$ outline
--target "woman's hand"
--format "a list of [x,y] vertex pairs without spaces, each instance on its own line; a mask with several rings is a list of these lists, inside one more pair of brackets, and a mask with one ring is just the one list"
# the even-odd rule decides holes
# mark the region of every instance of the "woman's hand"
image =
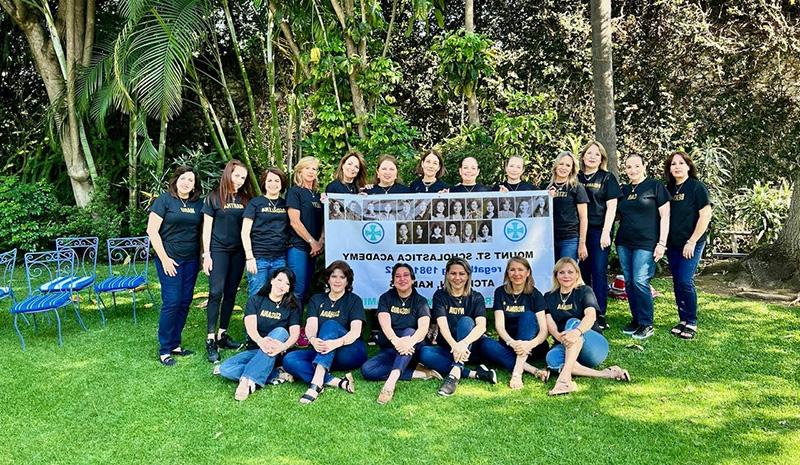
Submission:
[[167,276],[172,277],[177,276],[177,268],[179,264],[171,258],[167,257],[166,259],[161,261],[163,270]]
[[257,273],[257,263],[255,258],[251,258],[246,260],[246,268],[248,272],[252,275],[256,275]]
[[322,348],[323,340],[317,337],[311,337],[313,338],[309,338],[309,342],[312,346],[316,352],[321,353]]
[[258,344],[261,350],[270,356],[276,356],[280,354],[283,350],[283,344],[279,341],[272,338],[267,337],[261,339]]
[[694,255],[695,249],[696,244],[695,243],[691,241],[687,241],[683,248],[682,255],[685,259],[692,259]]
[[548,190],[548,194],[549,194],[551,198],[554,198],[556,194],[557,190],[556,190],[555,186],[551,186]]
[[611,240],[610,233],[611,232],[603,230],[601,234],[600,242],[601,248],[603,250],[607,248],[611,245]]
[[507,345],[514,351],[517,356],[527,355],[528,350],[524,341],[515,340],[511,339]]
[[311,256],[315,256],[319,255],[322,251],[324,244],[322,241],[318,241],[314,239],[312,239],[311,244],[311,250],[310,254]]
[[566,332],[562,333],[562,343],[567,347],[569,347],[581,340],[582,334],[578,329],[573,329]]
[[660,243],[656,245],[653,255],[654,259],[654,261],[658,261],[663,257],[666,247]]
[[585,260],[588,256],[588,252],[587,248],[585,244],[579,244],[578,247],[578,256],[581,261]]
[[212,257],[211,259],[210,251],[203,256],[203,271],[205,275],[209,276],[213,266]]
[[344,344],[343,339],[335,339],[333,340],[320,340],[319,348],[318,353],[322,354],[326,354],[343,346]]
[[470,353],[467,345],[462,342],[458,342],[451,348],[451,352],[456,363],[464,363],[468,360]]
[[501,184],[499,188],[499,192],[503,192],[504,193],[509,192],[508,188],[504,185]]

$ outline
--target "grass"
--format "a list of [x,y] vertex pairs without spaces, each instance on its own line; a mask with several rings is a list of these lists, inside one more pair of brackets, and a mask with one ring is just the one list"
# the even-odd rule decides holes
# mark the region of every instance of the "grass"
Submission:
[[[138,326],[132,323],[129,298],[118,298],[119,310],[109,312],[105,328],[92,308],[83,312],[89,331],[84,333],[70,315],[64,321],[64,346],[57,347],[54,326],[41,325],[38,335],[24,328],[28,350],[22,353],[7,310],[7,301],[0,303],[0,345],[6,353],[0,366],[0,391],[4,400],[0,409],[0,464],[365,464],[520,464],[524,463],[667,464],[800,464],[800,333],[800,310],[701,293],[701,328],[697,341],[682,341],[667,334],[675,318],[668,280],[656,280],[655,286],[666,294],[656,300],[656,335],[642,344],[644,351],[625,348],[631,341],[618,331],[628,321],[626,303],[612,300],[609,310],[611,353],[607,362],[628,368],[635,382],[629,384],[578,378],[579,393],[554,399],[546,396],[547,387],[527,376],[524,390],[511,392],[505,372],[496,386],[464,381],[453,398],[438,398],[436,381],[401,383],[392,403],[382,407],[374,403],[381,385],[358,378],[355,396],[331,389],[310,407],[297,405],[304,388],[299,384],[268,387],[241,404],[233,400],[235,384],[211,375],[211,366],[202,355],[205,312],[193,307],[185,331],[185,346],[198,352],[169,370],[156,362],[157,307],[140,308]],[[241,312],[236,312],[231,332],[242,336]],[[198,292],[207,289],[207,279],[200,275]],[[140,302],[150,302],[143,293]]]

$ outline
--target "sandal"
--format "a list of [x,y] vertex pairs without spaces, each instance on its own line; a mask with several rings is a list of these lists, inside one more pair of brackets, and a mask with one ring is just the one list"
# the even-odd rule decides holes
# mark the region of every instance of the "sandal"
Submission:
[[159,357],[159,360],[162,365],[169,367],[175,366],[177,362],[176,361],[171,355],[167,355],[166,357]]
[[182,356],[180,357],[189,356],[195,353],[193,352],[195,351],[190,350],[179,347],[174,349],[170,352],[171,355]]
[[280,366],[278,369],[278,375],[269,382],[273,385],[279,385],[288,382],[294,382],[294,376],[287,372]]
[[415,370],[420,372],[424,374],[423,380],[428,380],[435,379],[440,381],[444,380],[443,379],[442,375],[438,372],[419,363],[415,369]]
[[354,379],[351,373],[347,373],[345,376],[340,379],[336,386],[340,389],[352,394],[355,392],[355,386]]
[[577,390],[577,386],[575,382],[561,381],[557,381],[555,387],[548,392],[548,395],[553,396],[564,395],[568,394]]
[[631,378],[628,371],[618,366],[611,366],[605,370],[610,372],[614,375],[614,379],[618,381],[630,382]]
[[539,369],[537,368],[533,375],[537,377],[544,383],[545,383],[549,380],[550,376],[550,370],[546,369]]
[[510,378],[509,385],[510,389],[514,390],[518,390],[523,388],[524,386],[522,378],[522,373],[513,373]]
[[686,323],[684,322],[680,322],[670,329],[671,334],[678,336],[684,331],[686,327]]
[[696,337],[697,330],[687,325],[686,325],[683,330],[678,336],[682,339],[688,340],[693,339]]
[[[304,405],[309,404],[317,400],[320,395],[324,392],[324,386],[320,386],[315,384],[310,384],[309,389],[303,395],[300,399],[299,402]],[[308,393],[310,392],[314,392],[314,395]]]
[[256,389],[256,384],[247,378],[242,377],[235,391],[234,399],[238,401],[243,401],[247,399]]
[[377,399],[377,403],[381,405],[385,405],[386,404],[392,400],[394,394],[394,390],[381,389],[380,393]]

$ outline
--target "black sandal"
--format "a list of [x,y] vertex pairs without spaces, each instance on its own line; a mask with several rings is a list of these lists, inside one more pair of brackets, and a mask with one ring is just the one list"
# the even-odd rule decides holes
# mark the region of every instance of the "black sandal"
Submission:
[[320,386],[315,384],[310,384],[309,390],[316,392],[316,396],[312,396],[307,393],[303,394],[299,401],[302,404],[308,404],[317,400],[320,395],[324,392],[324,386]]
[[688,326],[685,326],[682,332],[678,335],[681,339],[690,340],[695,338],[696,336],[697,331],[687,325]]
[[680,337],[681,333],[685,330],[687,324],[683,323],[678,323],[672,328],[670,332],[675,336]]
[[185,356],[189,356],[195,353],[194,352],[194,351],[188,349],[180,348],[181,347],[174,349],[169,353],[172,355],[184,357]]
[[168,356],[161,358],[160,356],[159,359],[160,363],[165,366],[170,367],[175,366],[177,362],[175,360],[171,355],[166,355]]
[[354,379],[351,373],[347,373],[344,377],[343,376],[337,384],[338,388],[343,390],[351,394],[355,392],[355,388]]

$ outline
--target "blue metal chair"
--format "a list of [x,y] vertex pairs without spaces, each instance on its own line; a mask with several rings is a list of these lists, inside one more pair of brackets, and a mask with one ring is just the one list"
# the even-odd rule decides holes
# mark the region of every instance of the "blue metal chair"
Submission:
[[[90,297],[94,292],[93,285],[96,279],[96,267],[99,241],[97,237],[69,237],[56,239],[56,250],[71,249],[76,255],[76,265],[71,276],[60,276],[40,286],[41,292],[55,292],[71,290],[76,294],[85,289],[89,289]],[[101,322],[105,326],[105,317],[102,309],[98,303],[97,307],[101,317]],[[76,302],[76,307],[80,313],[80,301],[79,298]]]
[[66,289],[62,291],[42,292],[40,287],[43,282],[49,282],[60,276],[68,276],[72,274],[75,264],[75,253],[70,248],[56,251],[34,252],[25,254],[25,265],[28,288],[28,296],[23,300],[14,304],[10,310],[14,317],[13,323],[21,344],[23,352],[25,348],[25,342],[18,325],[18,316],[33,315],[34,331],[38,330],[36,319],[37,314],[52,311],[56,317],[59,345],[62,345],[61,326],[61,320],[58,310],[67,305],[72,304],[77,320],[82,327],[86,328],[74,303],[72,289]]
[[107,308],[101,296],[103,292],[111,292],[114,308],[116,309],[115,293],[123,291],[131,291],[134,323],[137,323],[136,312],[136,290],[145,285],[152,303],[153,296],[148,283],[148,272],[150,249],[149,236],[140,237],[112,238],[107,240],[109,268],[109,277],[95,285],[95,291],[102,306]]
[[13,292],[13,276],[17,252],[17,248],[0,254],[0,300],[11,298],[12,305],[16,304],[16,299]]

